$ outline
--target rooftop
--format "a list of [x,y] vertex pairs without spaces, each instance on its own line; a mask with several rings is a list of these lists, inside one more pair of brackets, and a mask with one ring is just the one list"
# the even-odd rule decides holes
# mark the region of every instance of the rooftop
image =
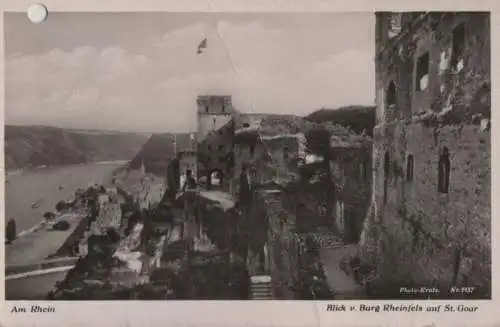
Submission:
[[263,140],[272,140],[284,138],[297,138],[300,142],[305,142],[305,134],[309,130],[316,128],[324,128],[330,132],[331,136],[330,143],[332,148],[338,148],[355,147],[360,148],[369,147],[372,141],[370,136],[365,133],[358,134],[346,127],[330,122],[311,122],[306,120],[301,117],[293,115],[261,114],[242,114],[236,122],[235,136],[258,136]]
[[255,114],[241,114],[236,123],[235,135],[247,134],[257,134],[263,136],[267,136],[286,135],[284,134],[293,135],[300,132],[304,123],[302,118],[298,116],[292,115],[264,114],[259,113]]

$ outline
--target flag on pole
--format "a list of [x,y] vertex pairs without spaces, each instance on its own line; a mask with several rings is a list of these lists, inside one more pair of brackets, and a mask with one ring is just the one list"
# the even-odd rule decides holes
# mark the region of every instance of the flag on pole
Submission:
[[197,53],[198,55],[203,53],[203,49],[206,49],[207,47],[207,38],[206,38],[202,40],[198,46],[197,51]]

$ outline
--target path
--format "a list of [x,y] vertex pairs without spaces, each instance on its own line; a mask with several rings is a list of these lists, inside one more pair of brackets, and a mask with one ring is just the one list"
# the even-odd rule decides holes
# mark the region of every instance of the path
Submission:
[[200,196],[207,199],[215,202],[219,204],[223,210],[227,211],[235,206],[235,199],[229,194],[225,192],[216,190],[201,190],[199,193]]
[[70,223],[70,228],[63,231],[53,230],[48,226],[42,227],[41,230],[26,234],[16,239],[10,244],[6,245],[5,250],[6,257],[5,260],[6,265],[15,264],[30,264],[43,261],[49,256],[57,252],[66,241],[73,234],[84,218],[78,214],[72,213],[68,213],[61,216],[58,220],[64,219]]
[[26,278],[7,279],[5,282],[5,298],[8,300],[44,300],[49,292],[54,289],[56,282],[64,280],[64,279],[69,270],[63,269],[55,269],[49,273],[45,272],[34,276],[30,276]]
[[334,293],[336,299],[353,299],[358,297],[362,292],[361,286],[356,283],[353,278],[340,269],[340,263],[345,256],[356,251],[356,245],[341,245],[337,247],[327,248],[323,248],[319,249],[320,257],[327,280],[330,287]]

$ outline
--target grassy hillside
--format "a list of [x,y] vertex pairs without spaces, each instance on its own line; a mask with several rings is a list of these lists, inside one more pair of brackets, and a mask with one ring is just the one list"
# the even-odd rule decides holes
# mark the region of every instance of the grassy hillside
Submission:
[[57,166],[101,161],[122,160],[128,160],[134,157],[146,141],[148,136],[139,134],[102,131],[94,131],[90,132],[41,126],[5,126],[5,169],[18,169],[42,166]]
[[163,176],[166,174],[168,163],[175,157],[174,138],[176,142],[177,150],[181,150],[191,148],[192,145],[189,133],[176,133],[178,134],[169,133],[167,134],[153,134],[140,150],[135,157],[131,161],[129,166],[133,169],[137,169],[141,167],[141,163],[143,162],[146,170],[148,172]]
[[368,135],[372,135],[375,124],[375,106],[348,106],[335,109],[321,109],[314,112],[305,117],[306,120],[313,122],[332,122],[349,128],[358,133],[362,133],[364,129]]

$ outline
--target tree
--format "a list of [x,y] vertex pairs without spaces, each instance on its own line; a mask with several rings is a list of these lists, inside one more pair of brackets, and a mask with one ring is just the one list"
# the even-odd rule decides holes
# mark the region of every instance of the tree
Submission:
[[314,154],[321,156],[328,156],[330,148],[330,132],[326,128],[321,125],[315,125],[306,132],[307,149],[309,153]]
[[55,209],[58,211],[62,211],[66,209],[67,209],[68,206],[66,202],[61,200],[62,201],[60,201],[56,204]]
[[14,219],[12,218],[11,217],[7,224],[6,229],[6,238],[7,244],[10,244],[16,237],[16,224]]
[[45,212],[43,215],[43,217],[47,220],[51,220],[55,218],[55,214],[52,212]]

